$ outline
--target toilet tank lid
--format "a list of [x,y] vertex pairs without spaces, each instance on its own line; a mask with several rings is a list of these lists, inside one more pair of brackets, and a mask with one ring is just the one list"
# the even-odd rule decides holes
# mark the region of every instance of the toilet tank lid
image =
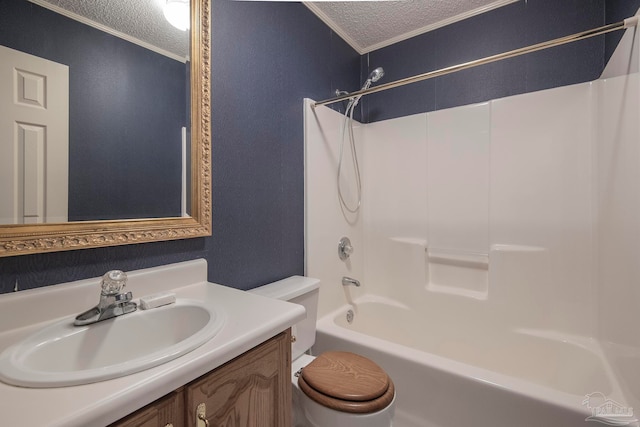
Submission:
[[287,301],[312,291],[318,288],[321,280],[313,278],[300,276],[292,276],[287,278],[268,284],[249,290],[248,292],[271,298]]

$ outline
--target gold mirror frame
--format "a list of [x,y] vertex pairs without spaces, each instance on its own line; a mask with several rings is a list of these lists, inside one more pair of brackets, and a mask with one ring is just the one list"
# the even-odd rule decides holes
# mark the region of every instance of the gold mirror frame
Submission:
[[190,85],[191,107],[191,217],[77,222],[54,224],[0,225],[0,257],[122,245],[211,236],[211,144],[210,121],[210,43],[211,33],[210,0],[191,0],[191,7]]

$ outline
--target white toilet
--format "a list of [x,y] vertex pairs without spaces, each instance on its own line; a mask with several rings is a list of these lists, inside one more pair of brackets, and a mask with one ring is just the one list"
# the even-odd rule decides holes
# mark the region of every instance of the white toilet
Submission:
[[305,320],[293,326],[292,362],[293,410],[293,427],[391,427],[395,406],[395,389],[393,383],[384,370],[372,361],[362,356],[346,352],[326,352],[316,357],[304,354],[315,343],[318,297],[320,280],[298,276],[294,276],[248,291],[256,294],[300,304],[306,308],[307,316]]

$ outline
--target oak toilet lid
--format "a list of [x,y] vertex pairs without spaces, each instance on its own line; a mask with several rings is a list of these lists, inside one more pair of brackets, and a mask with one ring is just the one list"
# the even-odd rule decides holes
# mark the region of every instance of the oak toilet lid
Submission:
[[305,394],[322,405],[341,411],[361,413],[367,413],[377,411],[386,407],[393,399],[395,393],[393,383],[385,371],[374,362],[367,358],[350,352],[330,351],[322,354],[315,358],[311,363],[304,367],[298,381],[300,387]]

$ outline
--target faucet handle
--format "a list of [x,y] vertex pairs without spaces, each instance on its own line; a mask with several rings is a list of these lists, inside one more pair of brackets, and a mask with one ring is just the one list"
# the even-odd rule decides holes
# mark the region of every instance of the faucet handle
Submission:
[[339,258],[344,261],[347,260],[354,250],[349,238],[347,237],[342,237],[339,242],[338,246],[338,250]]
[[111,270],[103,275],[102,278],[101,289],[102,287],[102,294],[106,296],[111,296],[119,294],[121,290],[125,287],[127,279],[127,275],[123,271],[117,270]]
[[132,293],[130,290],[129,292],[117,294],[114,298],[117,303],[124,303],[129,302],[133,299]]

